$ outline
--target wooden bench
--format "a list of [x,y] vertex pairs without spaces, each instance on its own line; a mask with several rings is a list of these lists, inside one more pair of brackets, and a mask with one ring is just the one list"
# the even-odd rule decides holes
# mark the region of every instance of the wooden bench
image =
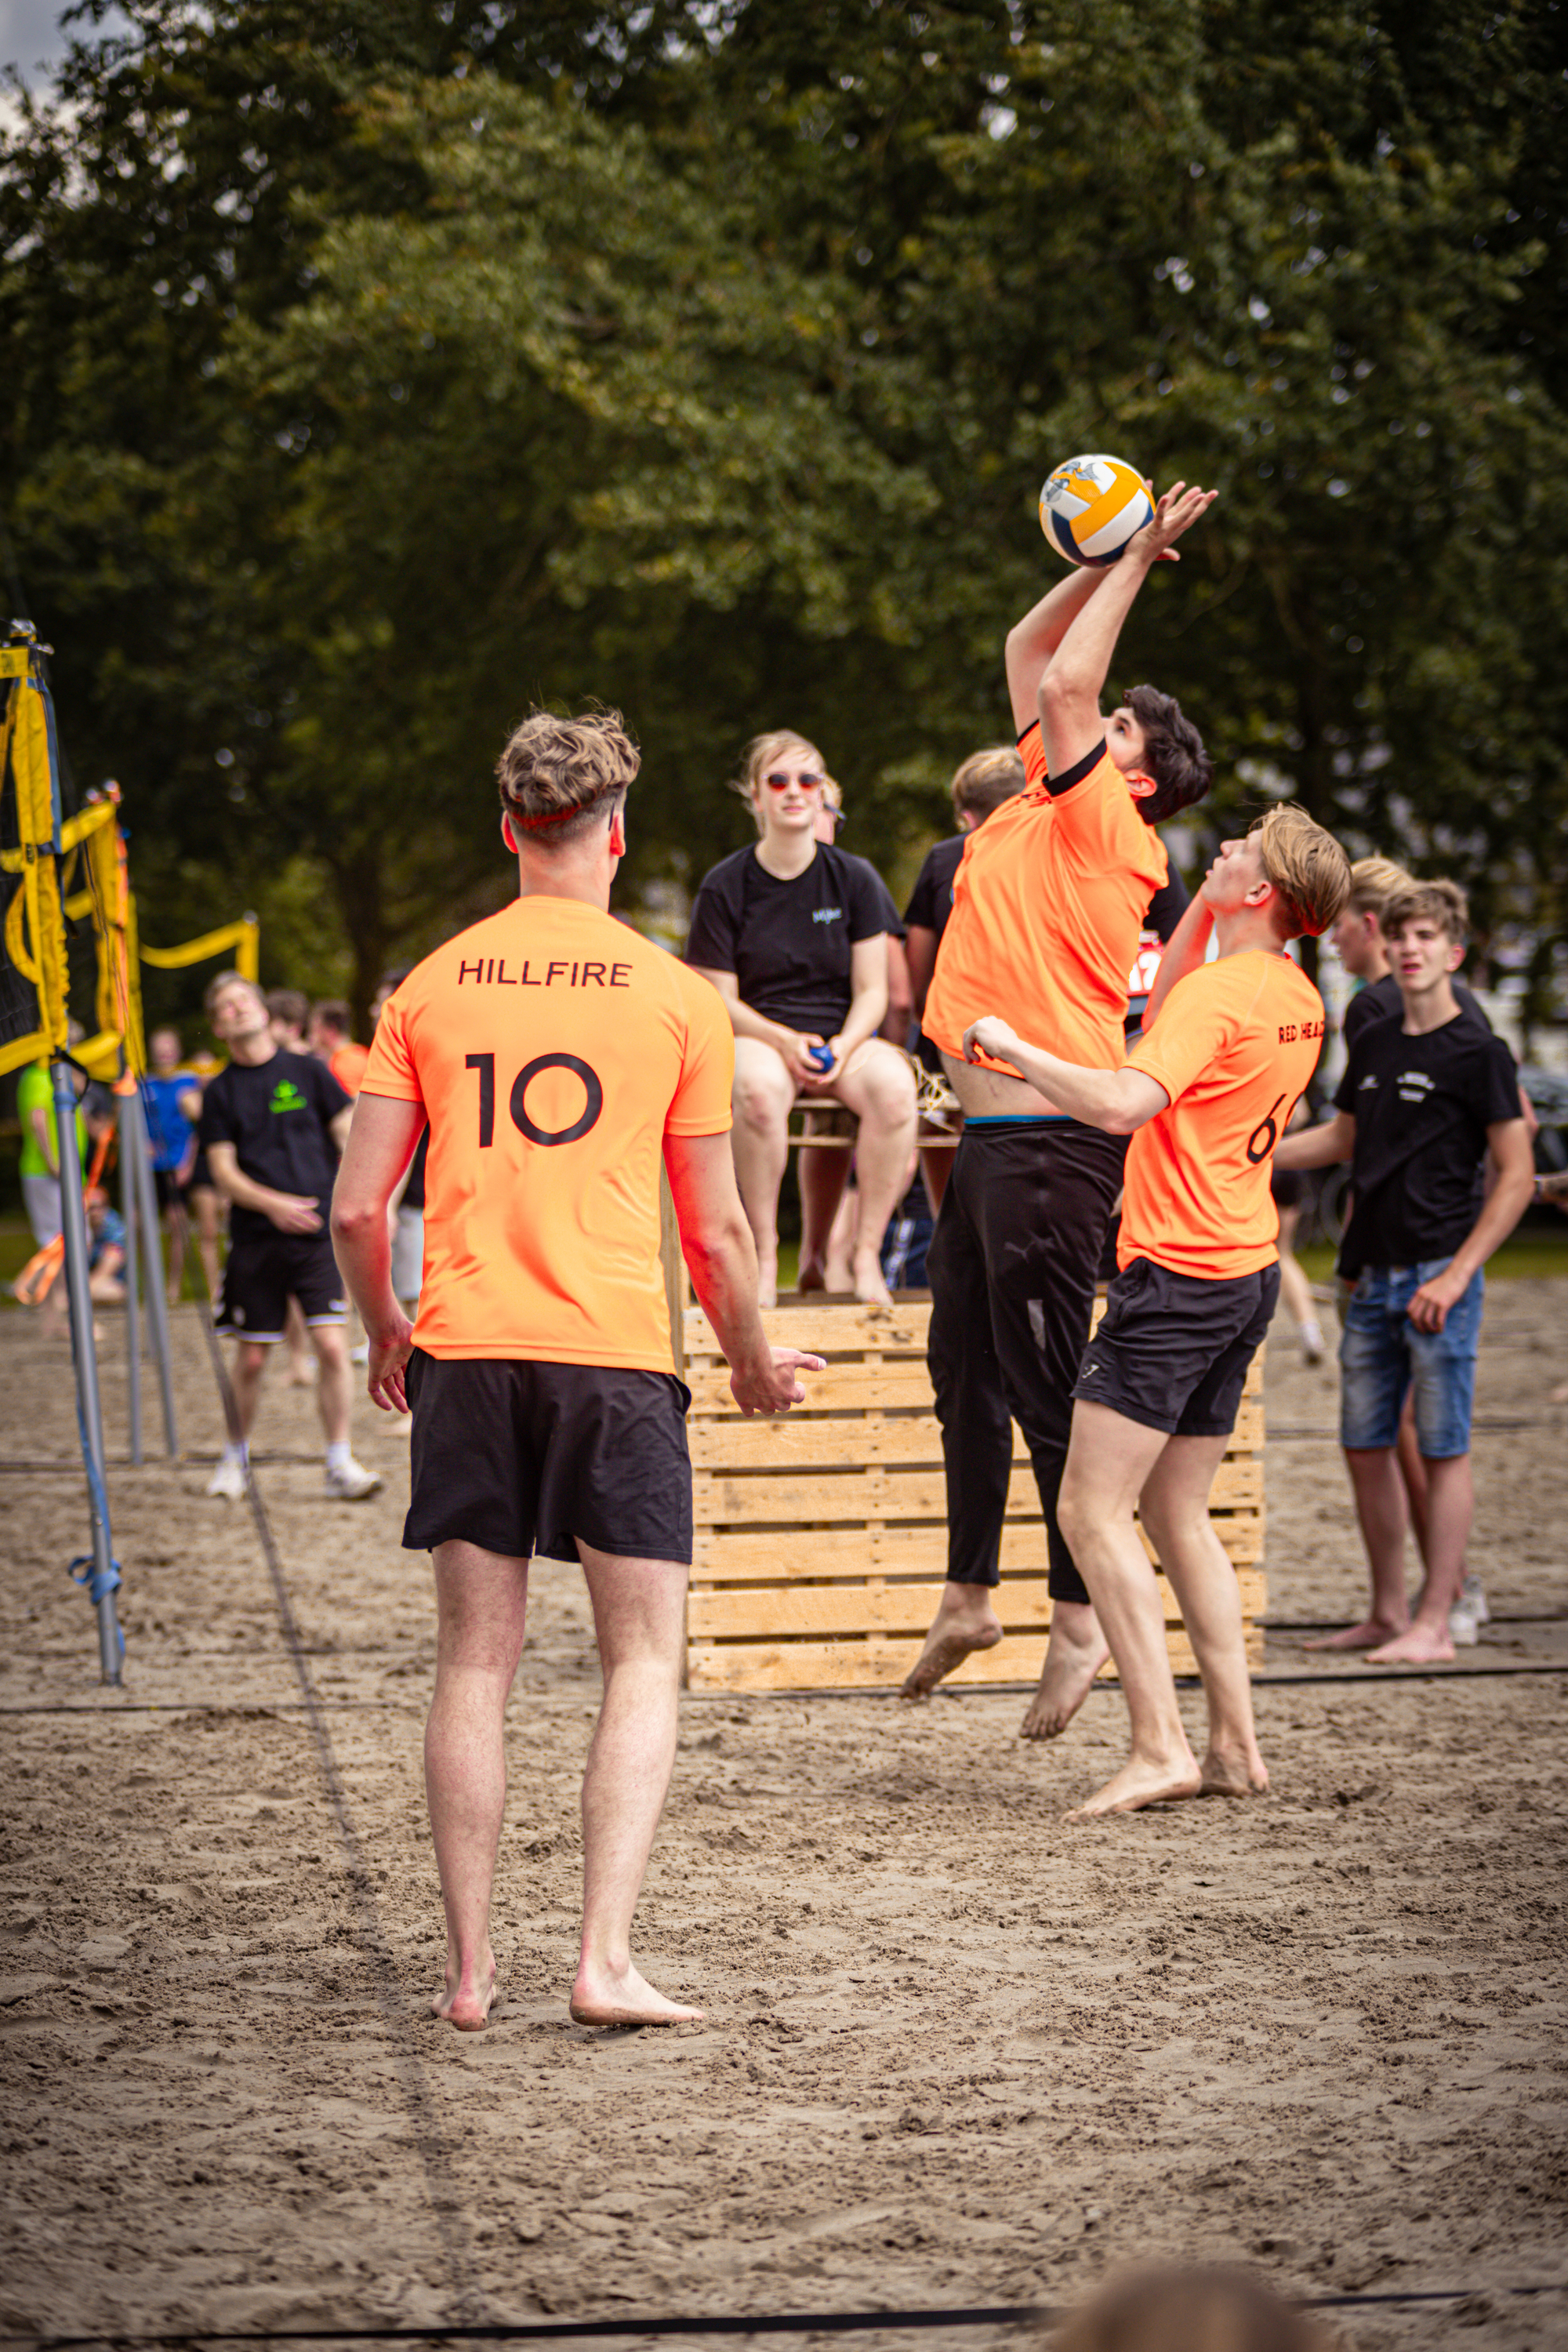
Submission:
[[[917,1659],[946,1574],[946,1512],[940,1436],[925,1360],[930,1300],[914,1296],[887,1310],[838,1302],[788,1304],[763,1315],[771,1340],[826,1356],[828,1370],[806,1378],[810,1404],[779,1420],[743,1419],[731,1401],[727,1372],[705,1314],[692,1306],[684,1310],[685,1375],[694,1395],[689,1426],[694,1475],[696,1542],[689,1613],[688,1676],[693,1691],[896,1687]],[[964,1685],[1031,1681],[1039,1674],[1050,1620],[1044,1524],[1027,1452],[1016,1429],[996,1602],[1006,1633],[993,1650],[970,1657],[950,1679]],[[1239,1577],[1249,1657],[1260,1663],[1265,1600],[1262,1350],[1249,1370],[1237,1426],[1210,1497],[1214,1524]],[[1162,1578],[1172,1665],[1183,1675],[1196,1671],[1171,1589]]]

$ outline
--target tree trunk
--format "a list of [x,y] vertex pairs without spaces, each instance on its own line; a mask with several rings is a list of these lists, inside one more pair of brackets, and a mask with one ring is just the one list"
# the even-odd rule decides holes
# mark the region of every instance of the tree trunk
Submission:
[[371,1032],[370,1007],[386,961],[388,945],[381,854],[375,845],[365,845],[350,859],[331,862],[334,889],[353,960],[350,993],[356,1038],[367,1040]]

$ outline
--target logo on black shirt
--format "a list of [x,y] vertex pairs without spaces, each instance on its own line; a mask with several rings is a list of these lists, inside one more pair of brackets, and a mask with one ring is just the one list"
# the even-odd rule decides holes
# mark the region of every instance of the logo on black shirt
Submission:
[[812,916],[813,921],[818,923],[830,923],[835,920],[842,919],[843,911],[841,908],[835,907],[815,909]]
[[309,1108],[306,1097],[291,1079],[282,1078],[273,1088],[268,1107],[274,1115]]

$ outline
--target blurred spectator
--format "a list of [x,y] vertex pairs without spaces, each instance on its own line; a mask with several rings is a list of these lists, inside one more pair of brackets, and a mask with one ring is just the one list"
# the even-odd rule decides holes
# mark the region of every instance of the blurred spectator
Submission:
[[352,1013],[347,1003],[340,1000],[321,1000],[310,1009],[307,1049],[326,1064],[335,1079],[352,1099],[357,1096],[369,1058],[369,1048],[352,1042]]
[[1049,2337],[1051,2352],[1331,2352],[1332,2341],[1309,2317],[1280,2299],[1267,2284],[1245,2273],[1217,2268],[1144,2268],[1110,2282],[1080,2312]]
[[310,1001],[302,991],[281,986],[266,992],[266,1002],[271,1032],[276,1043],[284,1050],[299,1053],[308,1052],[307,1033],[310,1016]]
[[[20,1073],[16,1107],[22,1134],[19,1170],[24,1203],[37,1250],[59,1237],[63,1221],[58,1124],[51,1066],[47,1058],[26,1066]],[[40,1328],[50,1339],[64,1335],[68,1297],[61,1277],[49,1286],[41,1312]],[[89,1141],[88,1121],[79,1107],[75,1122],[79,1160],[85,1163]],[[80,1043],[84,1034],[79,1023],[68,1024],[68,1041],[73,1046]],[[83,1074],[72,1067],[72,1084],[79,1099],[87,1085]]]
[[[888,1008],[888,893],[869,864],[816,839],[826,771],[818,751],[802,738],[784,730],[754,739],[736,788],[748,802],[759,832],[757,844],[725,859],[703,879],[694,908],[686,957],[724,997],[736,1036],[733,1147],[738,1183],[758,1251],[760,1300],[771,1306],[777,1297],[777,1202],[788,1152],[788,1117],[795,1097],[841,1104],[857,1115],[861,1217],[853,1258],[854,1292],[867,1301],[889,1303],[879,1252],[885,1227],[905,1184],[915,1128],[915,1086],[907,1058],[878,1034]],[[800,1286],[821,1288],[831,1219],[826,1182],[808,1177],[804,1187]]]
[[195,1129],[201,1108],[201,1087],[193,1074],[181,1068],[182,1045],[178,1031],[162,1026],[149,1037],[150,1072],[142,1083],[157,1201],[170,1237],[166,1292],[171,1304],[178,1303],[189,1234],[185,1193],[194,1180],[198,1153]]
[[89,1296],[96,1304],[122,1304],[126,1296],[122,1276],[125,1259],[125,1230],[122,1217],[112,1208],[103,1189],[92,1185],[84,1196],[89,1247]]
[[[416,1308],[423,1280],[425,1184],[430,1131],[426,1123],[404,1177],[392,1197],[393,1225],[391,1281],[395,1296],[413,1317]],[[413,967],[405,963],[389,969],[382,977],[372,1007],[373,1024],[378,1024],[384,1008]]]

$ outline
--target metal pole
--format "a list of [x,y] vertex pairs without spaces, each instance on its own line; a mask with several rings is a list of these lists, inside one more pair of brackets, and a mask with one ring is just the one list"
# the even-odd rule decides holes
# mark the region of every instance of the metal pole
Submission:
[[78,1398],[86,1460],[92,1532],[92,1580],[89,1590],[97,1609],[102,1681],[116,1687],[121,1684],[121,1640],[114,1595],[120,1579],[112,1559],[105,1471],[105,1451],[89,1277],[89,1257],[80,1162],[76,1133],[77,1102],[69,1063],[57,1057],[52,1069],[61,1192],[63,1239]]
[[138,1467],[143,1464],[142,1405],[141,1322],[139,1297],[140,1251],[139,1234],[139,1189],[130,1132],[135,1097],[122,1092],[117,1097],[122,1222],[125,1233],[124,1255],[125,1313],[127,1349],[127,1397],[131,1458]]
[[147,1271],[145,1293],[148,1329],[158,1370],[167,1454],[171,1459],[178,1458],[179,1450],[172,1379],[172,1357],[160,1223],[144,1104],[139,1087],[131,1099],[130,1139],[134,1159],[141,1211],[144,1262]]

